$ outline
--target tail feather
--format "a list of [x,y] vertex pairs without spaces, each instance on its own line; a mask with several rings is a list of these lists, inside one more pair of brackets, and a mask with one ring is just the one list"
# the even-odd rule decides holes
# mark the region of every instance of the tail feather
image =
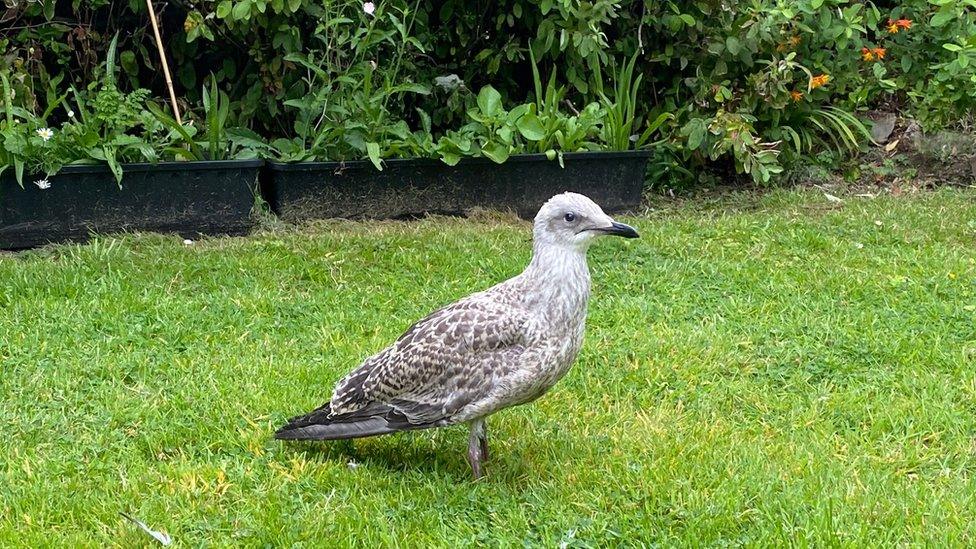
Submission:
[[329,403],[307,414],[295,417],[290,420],[275,433],[275,438],[282,440],[334,440],[356,438],[387,434],[403,430],[422,428],[422,426],[411,425],[391,407],[375,403],[348,414],[333,416]]
[[352,422],[320,423],[314,423],[298,426],[285,425],[275,433],[275,438],[282,440],[335,440],[357,438],[392,433],[399,430],[391,427],[386,419],[378,416]]

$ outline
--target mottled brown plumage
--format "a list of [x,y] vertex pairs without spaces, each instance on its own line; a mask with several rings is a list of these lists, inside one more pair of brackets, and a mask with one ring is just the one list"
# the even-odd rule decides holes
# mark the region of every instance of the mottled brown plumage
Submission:
[[534,222],[533,259],[522,274],[447,306],[412,325],[393,345],[370,357],[336,384],[331,400],[311,413],[293,418],[275,434],[277,438],[326,440],[361,437],[470,422],[469,457],[476,477],[481,476],[481,461],[488,452],[483,418],[501,409],[537,399],[569,370],[582,344],[590,280],[584,252],[595,237],[606,233],[636,238],[637,234],[631,227],[614,222],[597,205],[582,195],[567,193],[555,196],[542,207]]

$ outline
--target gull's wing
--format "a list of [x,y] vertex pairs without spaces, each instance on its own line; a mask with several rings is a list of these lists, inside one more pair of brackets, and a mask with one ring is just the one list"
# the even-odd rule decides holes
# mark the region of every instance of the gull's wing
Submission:
[[368,359],[339,382],[329,403],[306,415],[294,418],[275,435],[279,438],[308,439],[350,438],[450,424],[452,416],[467,404],[486,396],[494,385],[495,380],[515,368],[527,344],[528,315],[516,308],[496,301],[484,292],[438,310],[409,328],[393,345]]

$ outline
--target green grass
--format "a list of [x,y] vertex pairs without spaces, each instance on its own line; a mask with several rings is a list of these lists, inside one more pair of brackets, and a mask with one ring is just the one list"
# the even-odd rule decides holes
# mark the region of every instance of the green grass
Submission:
[[976,319],[976,195],[970,190],[945,190],[911,197],[845,200],[843,206],[826,202],[820,193],[795,191],[666,206],[632,219],[643,239],[601,241],[589,253],[594,282],[585,346],[575,367],[547,396],[531,405],[503,412],[488,421],[493,453],[484,481],[472,483],[465,458],[466,430],[462,427],[340,443],[284,444],[271,440],[273,429],[287,417],[323,403],[340,376],[431,309],[520,272],[529,255],[529,226],[506,219],[434,219],[411,223],[333,223],[269,230],[245,239],[207,239],[187,247],[177,237],[129,236],[0,257],[0,546],[130,546],[152,541],[118,516],[123,510],[172,535],[178,545],[308,545],[457,546],[477,541],[486,545],[753,544],[976,544]]

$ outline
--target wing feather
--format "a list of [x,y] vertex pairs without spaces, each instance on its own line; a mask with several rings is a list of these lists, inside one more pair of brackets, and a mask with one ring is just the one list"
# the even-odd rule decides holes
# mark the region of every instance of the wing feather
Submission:
[[411,326],[393,345],[368,359],[338,383],[329,404],[331,418],[359,415],[359,411],[381,405],[405,419],[408,428],[449,424],[452,416],[467,404],[487,395],[497,377],[517,362],[526,345],[524,326],[528,316],[514,308],[488,300],[473,300],[469,299],[441,309]]

